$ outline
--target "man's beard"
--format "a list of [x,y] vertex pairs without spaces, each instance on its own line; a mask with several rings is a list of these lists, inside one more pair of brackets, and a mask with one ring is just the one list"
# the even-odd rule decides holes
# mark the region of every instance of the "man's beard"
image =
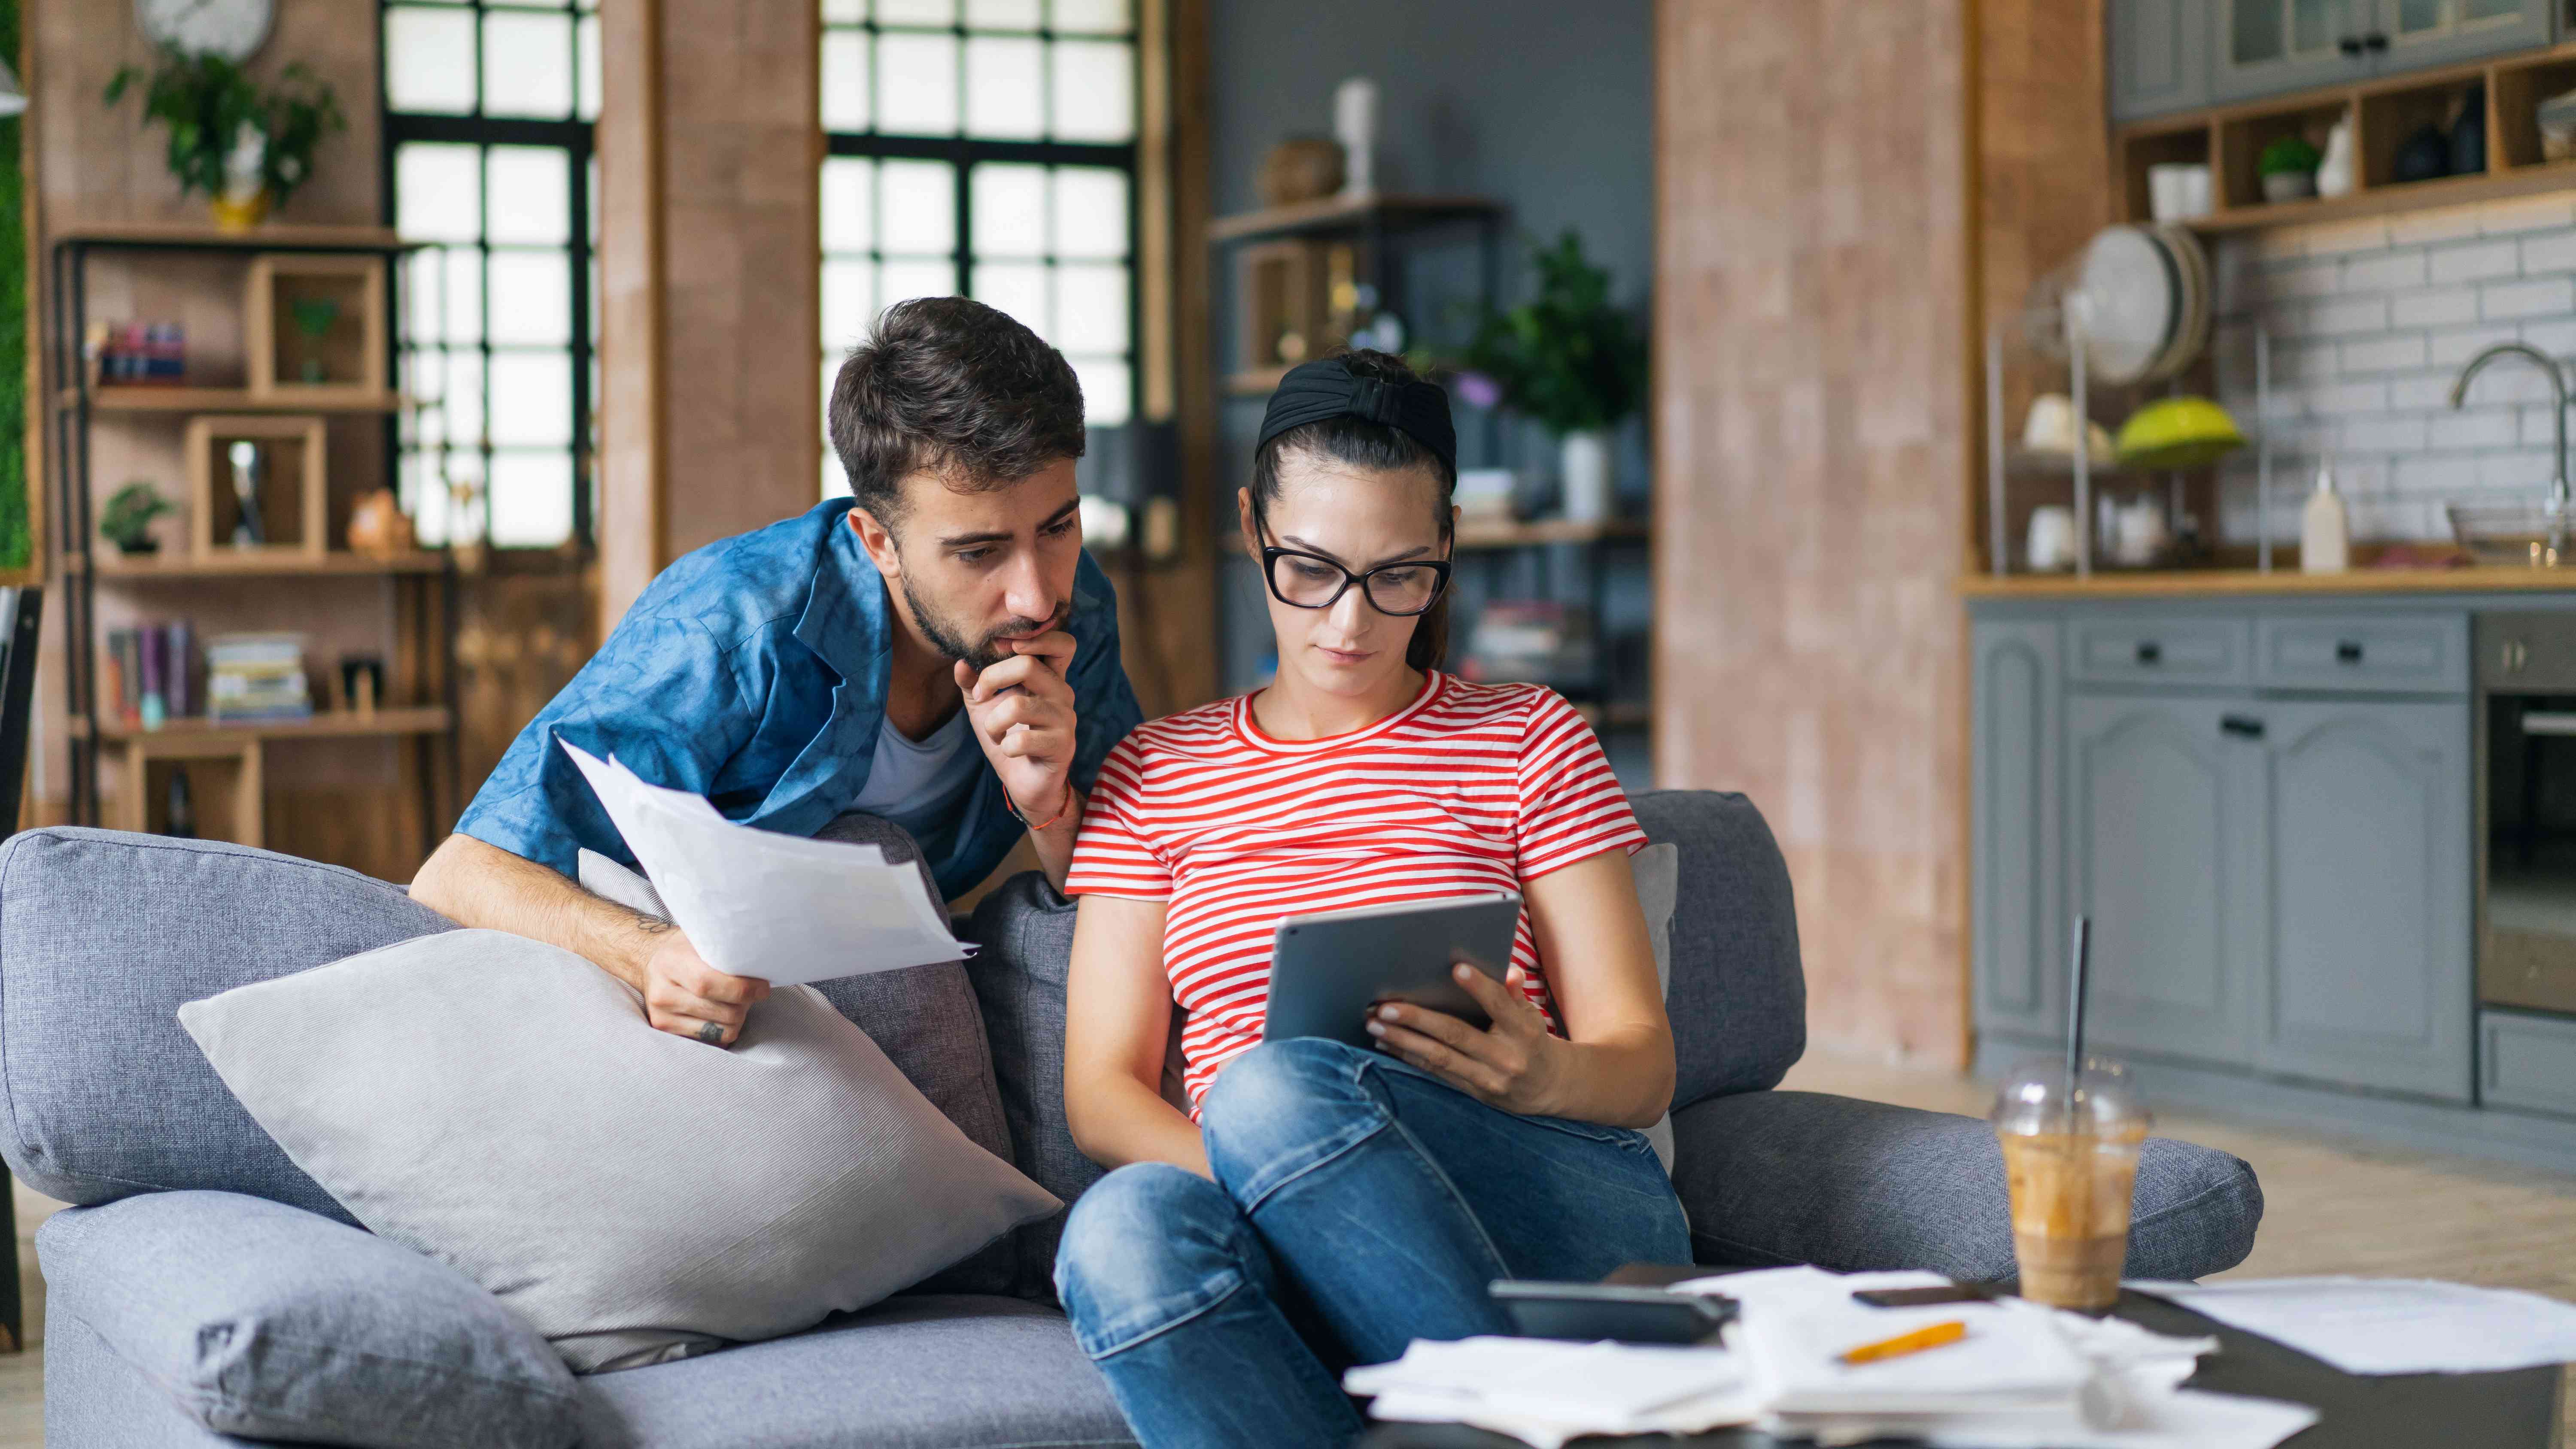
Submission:
[[1033,637],[1061,628],[1069,617],[1069,604],[1060,605],[1053,617],[1033,625],[1020,621],[985,633],[980,641],[970,643],[963,630],[919,594],[908,574],[899,581],[916,626],[943,658],[963,661],[979,673],[1014,654],[1003,642],[1015,638]]

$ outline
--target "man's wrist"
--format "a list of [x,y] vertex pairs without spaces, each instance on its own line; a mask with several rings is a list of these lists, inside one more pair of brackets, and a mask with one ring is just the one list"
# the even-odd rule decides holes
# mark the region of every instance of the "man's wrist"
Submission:
[[1060,797],[1041,812],[1024,808],[1007,787],[1003,791],[1006,808],[1033,834],[1061,829],[1077,822],[1079,797],[1069,779],[1062,782]]

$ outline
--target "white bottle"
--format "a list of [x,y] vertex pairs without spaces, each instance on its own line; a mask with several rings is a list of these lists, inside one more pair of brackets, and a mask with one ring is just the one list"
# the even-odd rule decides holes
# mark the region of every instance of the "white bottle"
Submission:
[[2301,559],[2302,572],[2312,574],[2345,572],[2349,567],[2349,529],[2345,503],[2335,488],[2329,464],[2321,460],[2317,473],[2315,488],[2305,506],[2303,516]]
[[2354,188],[2354,152],[2352,123],[2348,115],[2332,125],[2316,177],[2317,194],[2324,199],[2350,194]]

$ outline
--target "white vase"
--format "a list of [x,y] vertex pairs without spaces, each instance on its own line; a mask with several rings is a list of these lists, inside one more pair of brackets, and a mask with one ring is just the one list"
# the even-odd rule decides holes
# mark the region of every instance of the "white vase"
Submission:
[[1596,522],[1608,519],[1612,512],[1612,475],[1608,435],[1599,430],[1579,430],[1563,435],[1560,445],[1560,470],[1563,516],[1573,521]]

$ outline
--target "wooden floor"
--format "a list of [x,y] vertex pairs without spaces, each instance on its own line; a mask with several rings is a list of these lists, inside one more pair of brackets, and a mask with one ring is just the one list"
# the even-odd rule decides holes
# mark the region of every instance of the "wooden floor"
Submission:
[[[2160,1117],[2156,1131],[2236,1153],[2253,1165],[2263,1185],[2267,1210],[2253,1255],[2226,1277],[2339,1273],[2424,1277],[2526,1289],[2576,1302],[2576,1180],[2530,1170],[2240,1126],[2193,1114]],[[41,1342],[44,1294],[31,1243],[34,1228],[58,1205],[15,1184],[21,1268],[28,1301],[29,1352],[0,1358],[0,1449],[39,1449],[42,1444]],[[1988,1105],[1988,1090],[1956,1075],[1814,1057],[1794,1069],[1784,1086],[1981,1115]],[[2568,1443],[2576,1443],[2576,1385],[2571,1385]]]

